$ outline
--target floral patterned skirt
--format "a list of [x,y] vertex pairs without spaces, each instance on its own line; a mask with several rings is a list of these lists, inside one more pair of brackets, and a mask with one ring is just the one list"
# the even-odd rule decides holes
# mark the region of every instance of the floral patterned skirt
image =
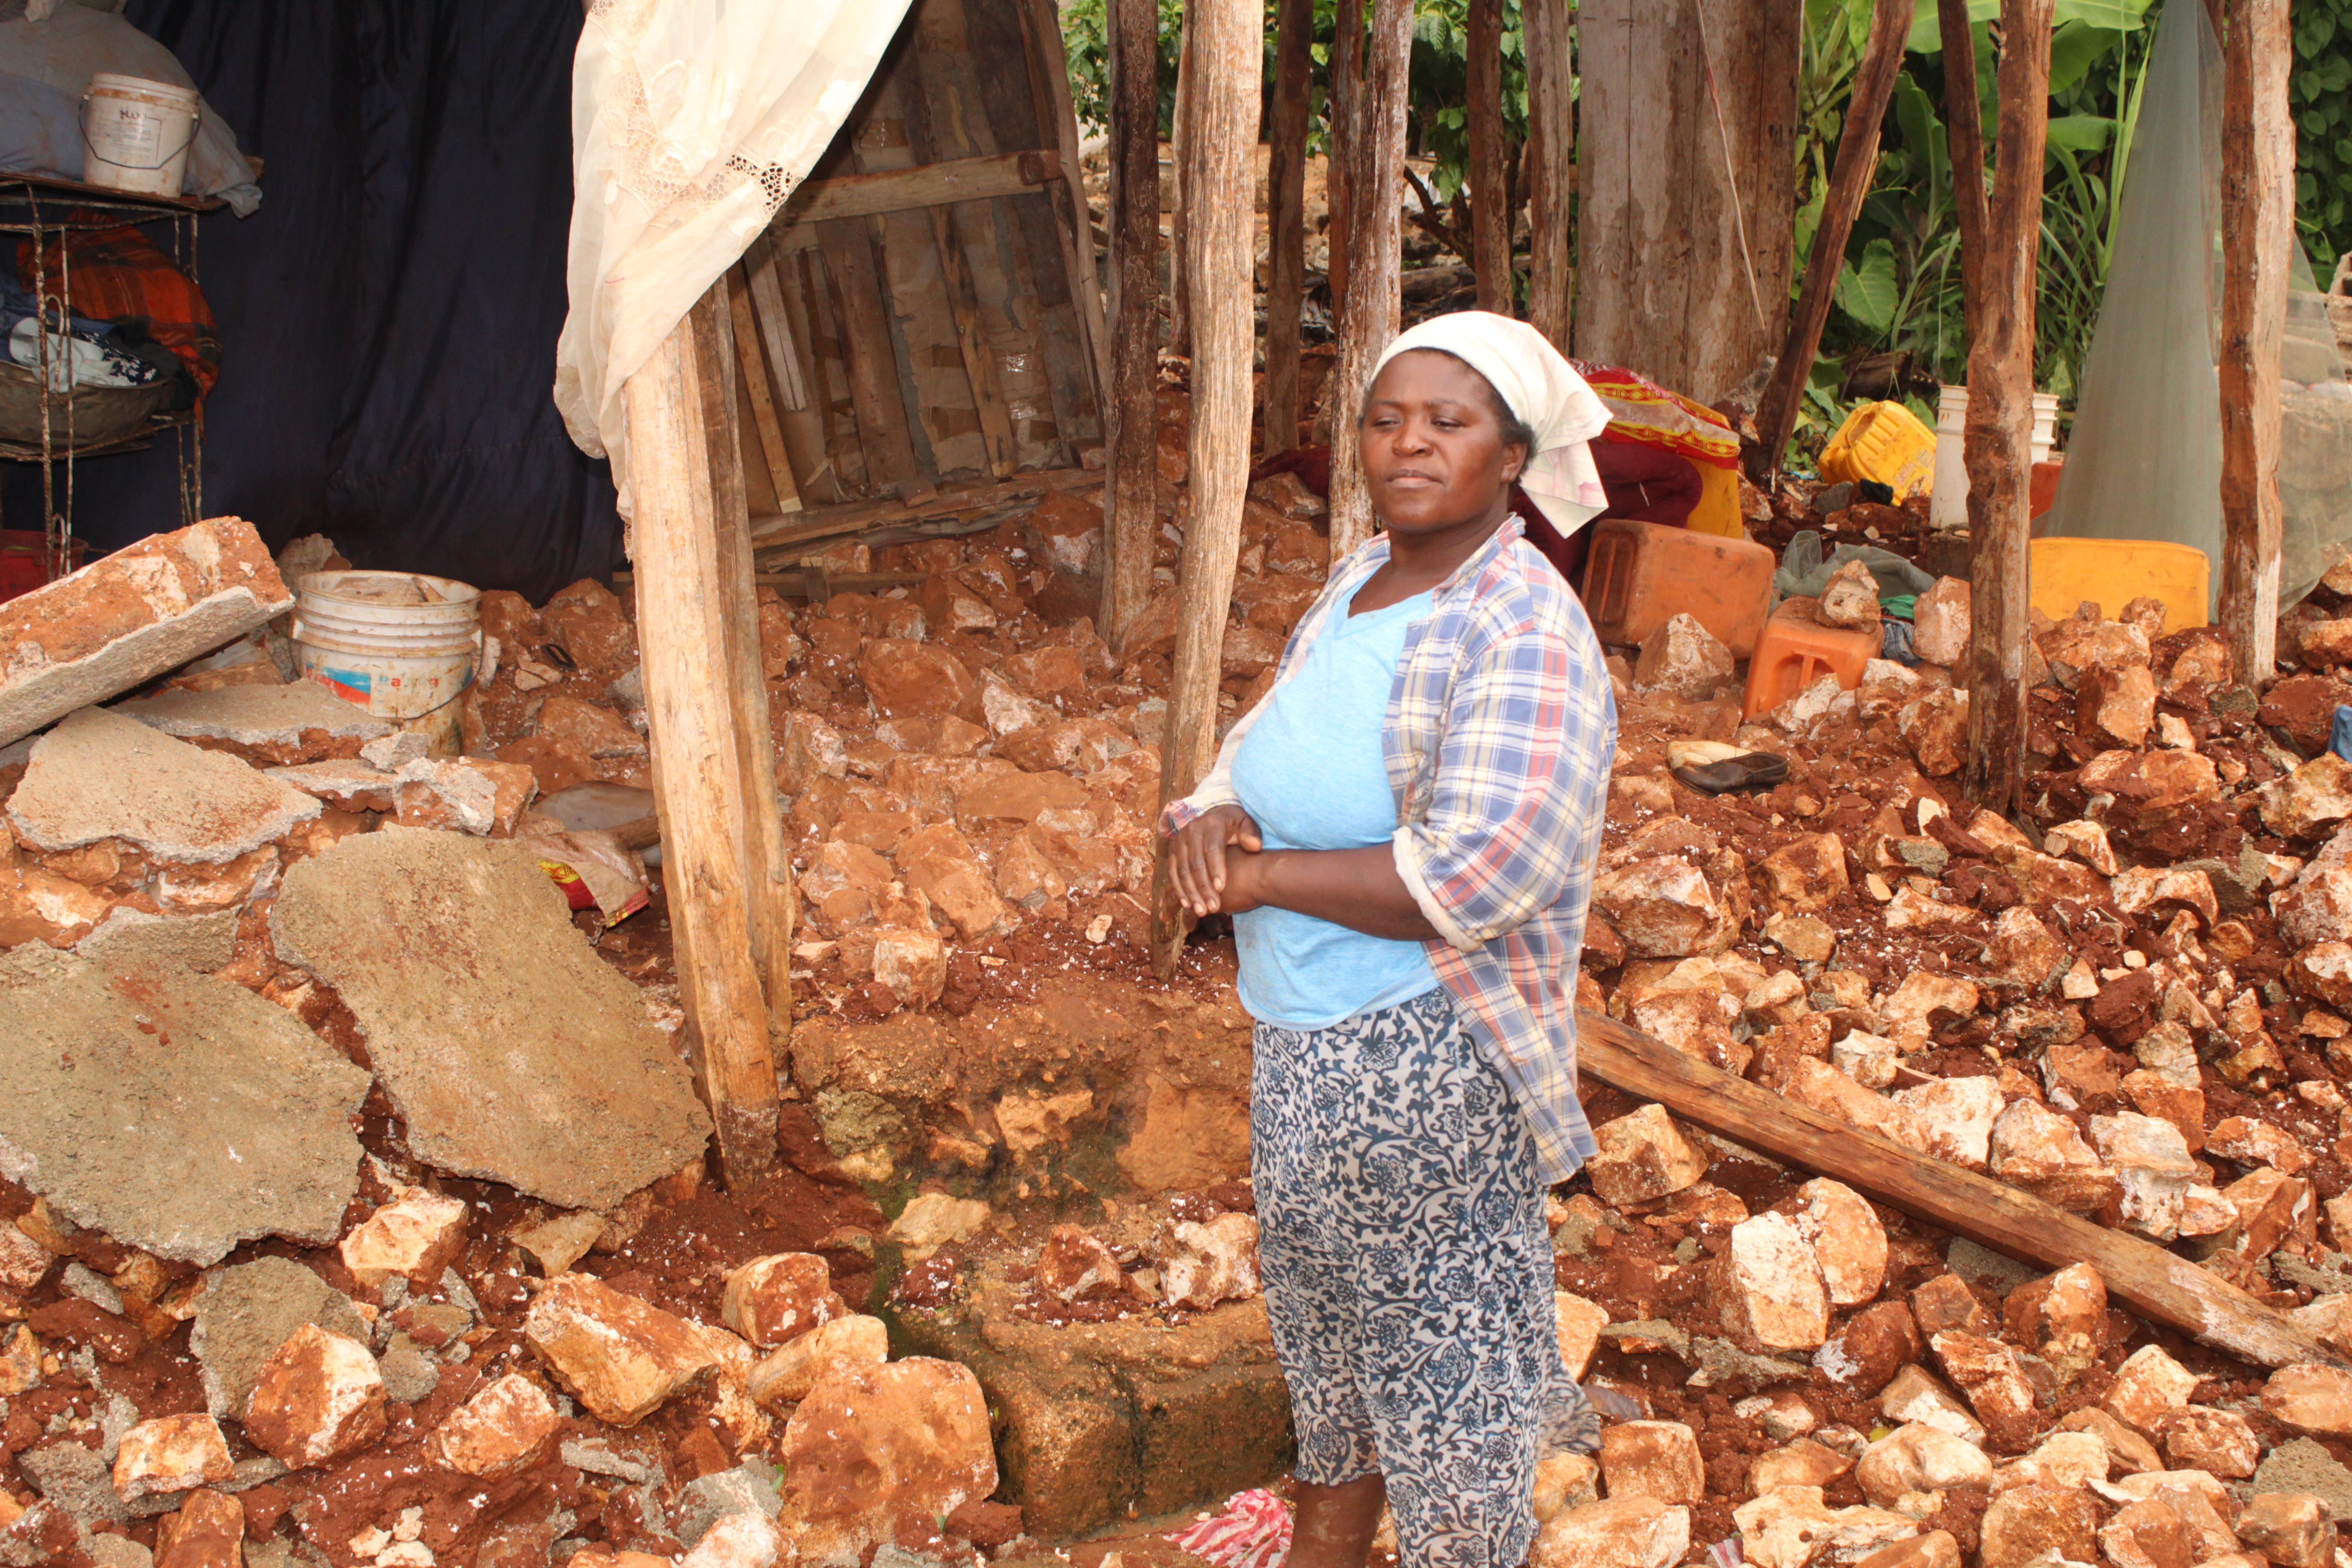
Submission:
[[1459,1020],[1451,994],[1444,988],[1311,1032],[1257,1025],[1253,1089],[1253,1163],[1265,1290],[1276,1352],[1291,1394],[1302,1482],[1332,1487],[1377,1472],[1385,1476],[1404,1568],[1517,1568],[1533,1541],[1532,1482],[1538,1458],[1558,1447],[1597,1447],[1598,1417],[1561,1363],[1553,1304],[1553,1265],[1533,1142],[1505,1083]]

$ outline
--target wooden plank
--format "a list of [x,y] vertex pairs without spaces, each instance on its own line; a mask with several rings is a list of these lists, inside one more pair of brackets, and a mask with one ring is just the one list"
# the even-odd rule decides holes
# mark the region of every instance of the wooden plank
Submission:
[[727,680],[729,589],[722,582],[712,455],[719,432],[733,437],[732,395],[703,365],[709,345],[720,338],[709,300],[673,331],[625,387],[635,508],[632,544],[656,803],[666,847],[664,879],[677,951],[679,991],[698,1085],[712,1112],[719,1167],[730,1184],[772,1170],[777,1159],[776,1088],[762,965],[754,956],[755,931],[746,853],[747,811],[733,697]]
[[1475,277],[1479,309],[1506,315],[1516,314],[1511,262],[1512,201],[1507,176],[1507,142],[1502,116],[1502,0],[1470,0],[1467,31],[1466,81],[1473,255],[1470,258]]
[[911,500],[936,489],[920,472],[901,398],[898,374],[866,218],[819,225],[820,247],[834,286],[839,324],[870,492],[892,493]]
[[806,182],[788,200],[778,221],[785,231],[802,230],[828,222],[1016,195],[1065,178],[1059,151],[1050,148],[957,159],[910,167],[848,174]]
[[1332,458],[1329,529],[1333,562],[1370,538],[1374,519],[1360,460],[1358,403],[1369,385],[1372,365],[1398,330],[1401,309],[1402,233],[1399,200],[1405,147],[1405,116],[1412,16],[1412,0],[1374,0],[1358,143],[1350,159],[1351,207],[1346,244],[1350,267],[1347,308],[1341,319],[1339,351],[1326,399],[1330,416]]
[[798,342],[807,346],[811,395],[823,431],[824,461],[820,468],[798,470],[797,477],[804,497],[830,496],[837,502],[866,492],[867,479],[864,453],[856,431],[855,404],[829,270],[817,252],[793,254],[778,245],[775,251],[793,284],[783,292]]
[[1968,660],[1969,750],[1963,780],[1971,797],[1986,809],[2005,814],[2020,792],[2027,732],[2024,652],[2030,634],[2028,547],[2037,260],[2045,148],[2053,0],[2003,0],[1995,170],[1979,280],[1977,327],[1969,359],[1969,401],[1962,448],[1969,484],[1971,644]]
[[1988,219],[1983,174],[1984,154],[1974,35],[1968,14],[1968,0],[1937,0],[1939,32],[1943,58],[1948,163],[1952,171],[1957,220],[1960,237],[1964,314],[1971,342],[1977,330],[1973,315]]
[[1270,457],[1299,445],[1301,348],[1305,285],[1305,166],[1308,136],[1312,68],[1313,0],[1279,0],[1275,89],[1267,140],[1269,145],[1268,206],[1269,265],[1266,313],[1263,454]]
[[2259,681],[2275,671],[2283,531],[2278,476],[2282,440],[2281,359],[2294,206],[2295,131],[2287,99],[2292,56],[2288,0],[2226,0],[2227,30],[2221,141],[2222,270],[2220,377],[2223,536],[2220,608],[2241,681]]
[[1574,239],[1570,213],[1575,188],[1575,103],[1570,0],[1522,0],[1523,46],[1527,71],[1528,140],[1525,154],[1530,238],[1528,320],[1565,353],[1570,346]]
[[[786,1059],[791,1029],[791,945],[793,922],[792,861],[778,793],[741,459],[742,445],[733,420],[706,420],[703,428],[711,482],[716,570],[724,661],[715,671],[725,682],[743,813],[740,839],[751,959],[761,975],[771,1062]],[[714,287],[688,317],[704,408],[724,405],[725,394],[740,382],[732,351],[740,327],[730,321],[731,310]],[[773,1066],[765,1087],[774,1095]]]
[[797,515],[753,519],[751,533],[753,547],[766,552],[805,539],[908,522],[926,518],[989,510],[1052,493],[1089,489],[1106,482],[1102,471],[1075,468],[1022,472],[1001,482],[934,490],[917,500],[877,499],[827,507],[806,508]]
[[807,407],[809,394],[793,329],[783,298],[779,260],[770,230],[764,230],[750,243],[741,266],[770,373],[776,382],[778,401],[782,412],[800,412]]
[[764,352],[753,363],[771,378],[788,459],[803,501],[840,501],[845,493],[833,470],[825,440],[824,420],[814,362],[803,359],[804,331],[795,325],[795,300],[787,302],[786,278],[796,292],[801,287],[799,260],[782,256],[772,241],[772,231],[764,231],[751,244],[742,265],[750,302]]
[[1031,62],[1033,89],[1040,95],[1038,113],[1045,142],[1058,150],[1061,180],[1045,182],[1058,226],[1071,292],[1076,303],[1076,321],[1087,349],[1086,363],[1092,401],[1098,407],[1110,382],[1109,353],[1102,284],[1097,277],[1090,215],[1081,173],[1079,134],[1055,0],[1026,0],[1019,11]]
[[730,272],[722,275],[714,288],[725,293],[727,317],[732,339],[734,361],[744,368],[740,381],[748,396],[759,449],[774,489],[777,512],[788,514],[802,510],[784,437],[773,403],[748,289]]
[[1099,631],[1114,649],[1148,603],[1151,584],[1151,556],[1159,525],[1156,373],[1159,330],[1159,220],[1157,0],[1110,0],[1109,236],[1113,293],[1112,370],[1106,400],[1110,483],[1105,493],[1105,556]]
[[2341,1365],[2343,1361],[2302,1326],[2210,1272],[2144,1239],[2095,1225],[1995,1180],[1922,1154],[1734,1076],[1602,1015],[1580,1011],[1577,1018],[1579,1070],[1669,1110],[1672,1114],[1769,1157],[1833,1178],[1929,1224],[1958,1232],[2023,1262],[2052,1269],[2085,1261],[2099,1270],[2109,1294],[2147,1317],[2257,1365],[2274,1367],[2305,1362]]
[[[1188,150],[1195,348],[1189,454],[1190,513],[1179,568],[1179,610],[1161,773],[1162,802],[1188,793],[1208,769],[1214,751],[1222,649],[1236,566],[1250,458],[1254,291],[1231,281],[1249,276],[1254,247],[1253,150],[1257,139],[1262,69],[1263,0],[1192,0],[1195,134]],[[1185,925],[1168,878],[1164,841],[1155,871],[1154,961],[1162,976],[1172,975]]]
[[1902,62],[1905,41],[1915,10],[1913,0],[1876,0],[1868,41],[1852,91],[1826,195],[1805,271],[1801,293],[1777,363],[1758,407],[1757,425],[1761,442],[1749,455],[1750,479],[1766,485],[1778,472],[1793,430],[1832,303],[1848,238],[1875,170],[1881,124]]

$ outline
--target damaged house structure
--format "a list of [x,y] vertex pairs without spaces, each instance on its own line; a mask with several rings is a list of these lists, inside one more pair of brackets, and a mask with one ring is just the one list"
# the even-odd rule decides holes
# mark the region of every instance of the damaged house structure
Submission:
[[[0,9],[0,74],[31,82],[103,19],[166,54],[251,179],[138,194],[92,161],[0,170],[0,213],[31,305],[0,394],[68,433],[9,446],[0,502],[35,566],[0,626],[0,1563],[161,1568],[1266,1566],[1287,1552],[1295,1438],[1258,1273],[1249,1131],[1253,1044],[1228,921],[1184,920],[1167,887],[1157,822],[1271,687],[1289,634],[1373,524],[1349,405],[1404,317],[1469,303],[1526,318],[1591,369],[1617,443],[1706,468],[1675,523],[1605,512],[1578,584],[1609,655],[1621,729],[1575,1000],[1594,1158],[1548,1199],[1559,1353],[1605,1423],[1538,1467],[1536,1568],[2336,1568],[2352,1488],[2352,558],[2283,585],[2282,434],[2352,384],[2294,356],[2284,0],[2170,0],[2150,47],[2218,105],[2214,595],[2128,574],[2164,552],[2114,552],[2116,602],[2057,607],[2032,525],[2033,302],[2053,5],[1872,5],[1805,255],[1793,174],[1804,9],[1775,0],[1470,0],[1467,198],[1447,219],[1411,161],[1413,4],[1190,0],[1165,81],[1156,4],[1097,6],[1100,126],[1079,121],[1066,13],[1044,0],[612,0],[587,8],[32,4]],[[1928,485],[1788,459],[1907,44],[1928,37],[1998,87],[1951,95],[1970,331],[1960,528],[1932,527]],[[79,449],[76,343],[160,346],[97,314],[101,246],[128,232],[205,297],[218,386]],[[1528,100],[1507,137],[1499,73],[1508,18]]]

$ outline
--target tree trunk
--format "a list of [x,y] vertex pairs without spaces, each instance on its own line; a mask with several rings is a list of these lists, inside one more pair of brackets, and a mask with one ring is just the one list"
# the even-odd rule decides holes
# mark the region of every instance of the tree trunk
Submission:
[[1269,136],[1268,237],[1270,263],[1266,313],[1264,452],[1269,457],[1297,446],[1301,411],[1299,387],[1305,258],[1304,176],[1308,128],[1314,0],[1280,0],[1275,89]]
[[1359,454],[1358,404],[1365,392],[1373,364],[1398,330],[1401,309],[1401,206],[1412,5],[1410,0],[1375,0],[1363,109],[1358,120],[1360,140],[1351,162],[1351,206],[1347,241],[1351,273],[1338,354],[1326,397],[1331,429],[1330,553],[1333,563],[1370,537],[1373,519]]
[[[1261,0],[1194,0],[1194,126],[1186,185],[1193,206],[1188,229],[1195,342],[1189,454],[1188,511],[1179,576],[1179,615],[1161,773],[1161,802],[1190,793],[1211,764],[1215,745],[1222,645],[1231,601],[1249,466],[1252,416],[1253,291],[1231,283],[1250,274],[1254,235],[1252,152],[1257,138],[1263,29]],[[1168,878],[1164,847],[1155,874],[1155,961],[1162,975],[1172,974],[1184,928]]]
[[2046,136],[2053,0],[2001,0],[2002,36],[1994,180],[1979,279],[1978,332],[1971,345],[1964,454],[1969,486],[1971,643],[1968,664],[1969,749],[1965,780],[1971,797],[1987,809],[2005,813],[2014,804],[2022,770],[2026,731],[2025,647],[2030,633],[2028,563],[2032,408],[2039,222]]
[[1570,347],[1574,248],[1569,212],[1575,187],[1575,114],[1570,0],[1522,0],[1523,48],[1527,69],[1528,136],[1524,162],[1530,234],[1530,265],[1528,318],[1564,354]]
[[1191,269],[1192,252],[1188,236],[1192,206],[1190,147],[1195,139],[1194,124],[1196,87],[1194,5],[1185,5],[1180,45],[1178,82],[1173,109],[1171,143],[1172,165],[1173,205],[1171,209],[1170,353],[1187,358],[1192,353]]
[[1156,364],[1159,328],[1159,202],[1157,0],[1111,0],[1109,49],[1111,69],[1109,227],[1113,317],[1111,380],[1108,391],[1108,482],[1105,494],[1105,560],[1101,600],[1101,634],[1114,649],[1150,598],[1152,544],[1158,527]]
[[1984,156],[1974,37],[1968,15],[1967,0],[1938,0],[1939,34],[1944,63],[1948,150],[1953,182],[1963,281],[1964,315],[1971,342],[1976,332],[1974,313],[1988,218],[1983,175]]
[[2221,357],[2219,368],[2222,439],[2221,499],[2224,537],[2220,606],[2241,681],[2252,682],[2273,673],[2284,523],[2277,481],[2282,441],[2281,356],[2293,231],[2295,132],[2287,104],[2291,52],[2287,0],[2225,0],[2228,18],[2221,142],[2223,228]]
[[1505,315],[1516,314],[1511,261],[1513,204],[1506,173],[1507,153],[1501,100],[1502,0],[1471,0],[1467,33],[1467,110],[1474,255],[1470,258],[1475,274],[1479,309]]
[[1588,0],[1575,13],[1581,96],[1577,107],[1578,206],[1574,340],[1579,357],[1635,368],[1703,402],[1717,401],[1749,377],[1765,356],[1780,349],[1788,318],[1802,7],[1787,0]]
[[777,1092],[770,1020],[789,1030],[789,882],[777,805],[756,638],[756,606],[736,437],[735,403],[723,296],[712,293],[697,305],[625,387],[635,510],[630,537],[656,801],[666,852],[664,876],[677,952],[677,969],[698,1083],[712,1114],[721,1175],[734,1184],[772,1169],[777,1162]]
[[1848,239],[1875,169],[1881,125],[1898,73],[1914,8],[1911,0],[1876,0],[1869,38],[1853,89],[1824,203],[1807,264],[1800,300],[1777,363],[1757,410],[1759,446],[1749,455],[1750,479],[1766,485],[1780,467],[1819,347]]
[[1363,0],[1334,0],[1334,37],[1327,105],[1327,277],[1334,322],[1345,320],[1350,259],[1347,250],[1355,151],[1360,140],[1364,75]]

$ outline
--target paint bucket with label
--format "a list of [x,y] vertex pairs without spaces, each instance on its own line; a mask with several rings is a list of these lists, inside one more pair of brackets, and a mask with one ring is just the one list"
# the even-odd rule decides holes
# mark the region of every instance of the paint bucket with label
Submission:
[[194,89],[125,75],[102,72],[94,74],[83,103],[83,132],[88,152],[83,175],[87,183],[126,192],[168,197],[181,196],[188,155],[198,127],[199,100]]
[[425,735],[436,756],[456,756],[461,752],[457,699],[470,686],[481,654],[478,589],[456,581],[412,574],[357,570],[309,574],[298,579],[292,634],[301,676],[406,731]]

